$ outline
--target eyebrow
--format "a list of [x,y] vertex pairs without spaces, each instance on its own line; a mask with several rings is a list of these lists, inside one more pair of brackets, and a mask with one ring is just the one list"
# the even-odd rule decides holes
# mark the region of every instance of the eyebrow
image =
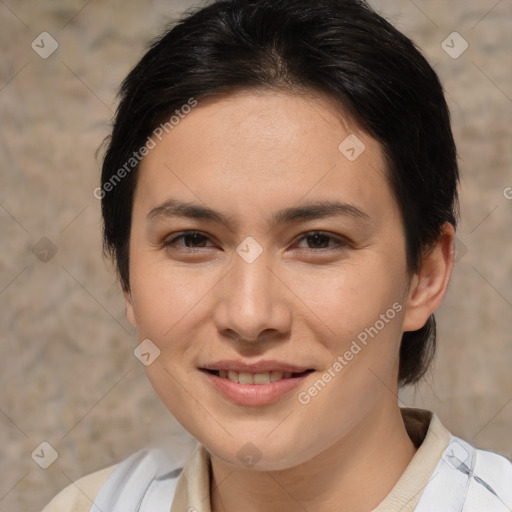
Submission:
[[[275,226],[301,220],[305,221],[337,216],[347,216],[359,220],[371,222],[370,216],[360,209],[353,205],[336,201],[330,201],[325,200],[308,203],[301,206],[284,208],[273,214],[271,218],[271,223]],[[176,217],[195,219],[201,219],[213,221],[230,226],[234,224],[234,219],[233,217],[199,204],[180,201],[175,199],[168,199],[163,203],[152,209],[147,216],[147,221],[151,221]]]

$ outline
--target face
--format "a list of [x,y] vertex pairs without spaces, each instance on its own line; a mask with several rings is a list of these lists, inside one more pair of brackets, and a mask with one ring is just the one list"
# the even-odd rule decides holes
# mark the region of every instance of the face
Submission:
[[258,469],[287,469],[310,459],[348,438],[366,421],[396,404],[399,342],[406,323],[411,279],[406,270],[405,241],[399,210],[387,180],[383,155],[379,144],[341,114],[338,106],[329,98],[264,91],[246,91],[200,103],[150,150],[141,165],[134,200],[130,245],[130,292],[125,292],[128,318],[137,329],[139,340],[149,339],[161,353],[145,370],[161,400],[184,427],[214,455],[227,462],[242,465],[248,456],[259,459]]

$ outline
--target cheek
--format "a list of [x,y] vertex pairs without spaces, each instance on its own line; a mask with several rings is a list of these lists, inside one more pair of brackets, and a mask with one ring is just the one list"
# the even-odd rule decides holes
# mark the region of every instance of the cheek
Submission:
[[175,326],[189,315],[208,290],[208,280],[198,278],[198,274],[183,271],[161,263],[141,258],[139,261],[135,260],[133,265],[132,292],[134,315],[136,320],[139,337],[154,337],[161,342],[168,337],[174,338]]
[[[300,307],[305,311],[305,315],[325,332],[325,339],[339,344],[341,350],[348,340],[352,340],[362,333],[362,339],[367,329],[371,329],[376,324],[379,331],[386,331],[393,339],[400,335],[400,320],[403,308],[402,301],[404,283],[400,277],[399,267],[393,269],[393,264],[380,261],[369,257],[356,263],[346,262],[338,267],[325,270],[298,274],[292,279],[294,291],[297,297],[297,307],[303,302],[308,308]],[[344,340],[341,344],[335,340]]]
[[323,394],[316,404],[319,413],[331,404],[340,404],[353,409],[352,414],[357,417],[359,404],[370,402],[382,391],[387,392],[395,386],[404,311],[403,296],[405,283],[399,262],[374,258],[372,262],[342,269],[332,275],[330,280],[321,281],[316,289],[310,282],[303,281],[303,288],[301,292],[322,322],[315,321],[327,335],[323,337],[323,343],[330,355],[330,360],[325,362],[330,391]]

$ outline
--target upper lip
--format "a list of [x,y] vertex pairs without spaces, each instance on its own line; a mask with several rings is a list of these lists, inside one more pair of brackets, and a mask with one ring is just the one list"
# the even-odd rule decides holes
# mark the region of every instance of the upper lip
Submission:
[[253,363],[247,363],[242,361],[230,360],[224,360],[207,364],[201,367],[202,369],[211,370],[229,370],[239,372],[245,372],[254,374],[258,373],[274,371],[300,373],[313,368],[306,366],[298,366],[284,362],[273,360],[266,360]]

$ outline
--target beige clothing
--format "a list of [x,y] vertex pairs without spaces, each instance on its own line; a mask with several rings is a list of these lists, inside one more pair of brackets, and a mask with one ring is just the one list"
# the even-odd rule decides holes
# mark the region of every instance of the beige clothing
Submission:
[[[427,483],[451,437],[450,432],[445,429],[435,414],[425,410],[408,408],[403,408],[401,411],[407,431],[415,445],[420,447],[394,487],[381,503],[371,512],[413,512]],[[209,454],[203,446],[198,444],[185,466],[179,478],[170,512],[185,512],[195,507],[206,512],[211,512],[209,504],[210,480],[210,463]],[[69,486],[60,493],[44,508],[42,512],[89,512],[95,497],[103,484],[116,466],[112,466],[82,478]]]
[[98,493],[101,487],[116,466],[114,465],[96,472],[81,478],[67,487],[62,491],[44,508],[42,512],[89,512],[95,497]]

